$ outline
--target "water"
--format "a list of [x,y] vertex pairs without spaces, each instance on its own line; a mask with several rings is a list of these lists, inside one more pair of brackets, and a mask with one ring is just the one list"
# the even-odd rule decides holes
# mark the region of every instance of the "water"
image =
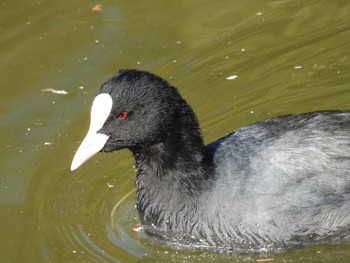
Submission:
[[[91,11],[96,1],[2,1],[0,11],[0,68],[1,164],[0,187],[0,246],[1,262],[251,262],[263,259],[275,262],[345,262],[350,260],[349,243],[316,246],[291,250],[286,252],[258,255],[230,254],[172,248],[152,241],[141,232],[134,231],[130,225],[139,223],[134,206],[134,174],[132,156],[126,151],[109,154],[99,154],[74,173],[69,171],[71,160],[87,129],[90,105],[95,92],[104,79],[120,68],[137,68],[151,71],[165,78],[177,87],[198,115],[205,141],[210,142],[243,125],[277,115],[325,109],[350,109],[350,48],[350,4],[346,1],[203,1],[100,1],[102,11]],[[65,90],[68,94],[55,94],[44,89]]]

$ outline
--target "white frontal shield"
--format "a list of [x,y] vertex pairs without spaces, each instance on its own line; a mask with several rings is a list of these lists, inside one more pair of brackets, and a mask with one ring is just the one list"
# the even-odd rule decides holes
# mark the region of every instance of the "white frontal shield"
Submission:
[[73,159],[71,166],[72,171],[76,169],[95,154],[101,150],[107,141],[109,137],[105,134],[97,133],[103,126],[105,122],[110,114],[112,108],[113,102],[112,98],[108,93],[103,93],[96,96],[93,102],[91,109],[90,126],[87,134],[77,151]]

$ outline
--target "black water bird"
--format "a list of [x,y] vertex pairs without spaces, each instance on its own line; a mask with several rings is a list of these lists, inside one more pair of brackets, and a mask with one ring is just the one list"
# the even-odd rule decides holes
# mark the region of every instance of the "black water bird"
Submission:
[[98,151],[109,152],[125,148],[132,152],[136,162],[136,203],[141,222],[147,233],[169,242],[196,247],[251,252],[268,250],[272,251],[300,245],[338,241],[350,237],[350,111],[323,111],[276,117],[245,126],[208,145],[203,144],[197,120],[191,108],[175,89],[160,77],[144,71],[132,70],[121,70],[103,84],[97,93],[92,106],[90,127],[72,162],[71,171],[75,169]]

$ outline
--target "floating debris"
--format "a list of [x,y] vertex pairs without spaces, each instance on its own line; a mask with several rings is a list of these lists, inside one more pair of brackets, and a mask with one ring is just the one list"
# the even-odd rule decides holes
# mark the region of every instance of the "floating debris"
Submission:
[[233,75],[228,77],[227,76],[226,80],[233,80],[239,77],[237,75]]
[[52,88],[46,88],[48,89],[43,89],[40,91],[44,92],[48,92],[61,95],[65,95],[69,93],[68,92],[64,90],[59,90]]
[[140,225],[134,224],[130,224],[131,229],[136,232],[138,232],[142,230],[142,226]]
[[112,188],[116,186],[115,185],[107,183],[108,188]]
[[273,258],[267,258],[263,259],[257,259],[256,262],[264,262],[273,261]]
[[97,4],[95,5],[90,9],[95,12],[99,12],[102,11],[102,5],[101,4]]

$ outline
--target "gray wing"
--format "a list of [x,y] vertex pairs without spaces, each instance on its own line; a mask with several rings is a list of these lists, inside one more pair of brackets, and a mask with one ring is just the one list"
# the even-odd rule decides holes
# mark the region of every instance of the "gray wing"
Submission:
[[[216,163],[218,179],[215,185],[215,193],[220,192],[222,196],[213,197],[224,201],[222,206],[233,206],[235,213],[232,224],[248,229],[255,229],[269,240],[277,239],[290,240],[296,237],[310,239],[310,233],[319,238],[345,230],[350,227],[350,112],[324,112],[299,115],[289,115],[253,124],[238,130],[217,143],[208,146],[214,153],[214,159]],[[227,192],[227,184],[231,184],[230,192]]]

